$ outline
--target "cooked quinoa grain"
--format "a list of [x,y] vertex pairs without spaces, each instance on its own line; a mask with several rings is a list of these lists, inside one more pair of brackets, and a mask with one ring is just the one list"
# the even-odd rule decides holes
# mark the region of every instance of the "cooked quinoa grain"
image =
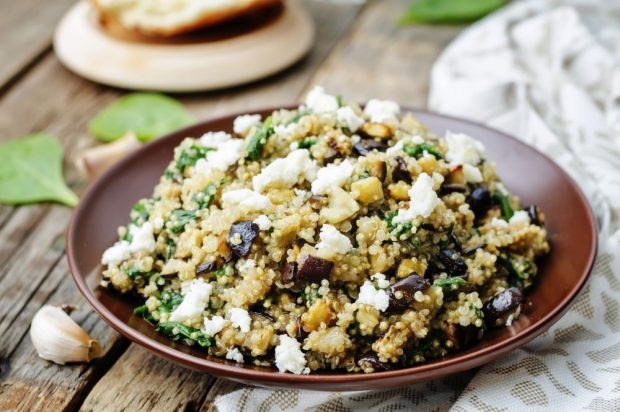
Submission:
[[133,205],[128,226],[119,228],[119,240],[102,254],[103,284],[124,293],[137,292],[145,301],[134,310],[172,340],[205,347],[205,354],[299,374],[328,369],[367,373],[409,366],[472,346],[488,329],[512,324],[518,317],[524,292],[535,280],[538,258],[549,251],[543,213],[535,206],[523,208],[501,183],[480,142],[465,134],[449,133],[443,138],[433,134],[411,114],[402,115],[396,102],[372,100],[363,108],[330,95],[317,86],[298,110],[278,110],[266,118],[241,116],[235,123],[235,135],[215,131],[196,138],[188,137],[180,144],[152,196]]

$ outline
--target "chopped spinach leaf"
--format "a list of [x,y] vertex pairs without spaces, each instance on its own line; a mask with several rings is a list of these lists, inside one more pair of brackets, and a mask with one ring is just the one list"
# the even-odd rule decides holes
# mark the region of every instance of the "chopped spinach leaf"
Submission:
[[457,288],[463,286],[467,284],[466,280],[460,277],[453,277],[449,278],[438,278],[433,282],[433,286],[441,287],[445,293],[455,289],[454,286]]
[[206,147],[200,146],[196,144],[192,144],[189,148],[186,149],[181,152],[176,163],[176,168],[180,173],[184,173],[186,167],[195,165],[199,159],[205,158],[207,152],[216,150],[210,147]]
[[160,312],[164,312],[169,313],[173,311],[180,305],[183,300],[183,296],[180,293],[168,291],[163,291],[159,297],[160,303],[157,310]]
[[140,270],[136,268],[130,268],[126,270],[126,273],[130,279],[135,280],[142,278],[146,282],[150,276],[156,273],[157,272],[152,271],[146,272]]
[[139,316],[143,317],[146,321],[152,324],[156,323],[155,319],[153,317],[145,304],[142,305],[137,307],[133,310],[133,314]]
[[263,148],[266,143],[268,138],[274,133],[274,129],[272,125],[272,121],[271,117],[267,117],[261,126],[256,129],[256,130],[250,139],[247,146],[248,156],[251,160],[257,160],[260,158]]
[[339,96],[336,96],[338,107],[340,108],[344,106],[344,100],[342,96],[341,95],[337,95]]
[[139,201],[133,205],[130,214],[130,222],[136,225],[143,223],[147,221],[149,217],[149,213],[147,212],[146,207],[143,201]]
[[431,144],[427,143],[422,143],[418,144],[404,144],[403,150],[406,154],[412,157],[418,157],[426,152],[434,156],[438,159],[442,159],[443,157],[441,153],[439,152],[438,148]]
[[495,192],[493,196],[494,200],[499,204],[502,212],[502,217],[507,221],[514,215],[514,211],[510,203],[508,196],[505,195],[499,192]]
[[207,335],[203,332],[201,330],[190,327],[178,322],[163,322],[158,325],[156,331],[165,335],[174,341],[178,341],[185,338],[195,342],[204,347],[209,347],[213,345],[214,341],[212,337]]
[[199,209],[204,209],[209,207],[213,200],[215,196],[217,190],[219,186],[223,185],[225,180],[223,179],[218,182],[211,183],[206,186],[202,191],[194,195],[192,198],[197,204]]
[[170,222],[170,231],[175,234],[181,233],[184,229],[185,225],[195,220],[197,216],[196,215],[196,211],[190,211],[183,209],[176,209],[171,213]]
[[307,149],[317,143],[317,139],[313,138],[302,139],[298,144],[298,148],[303,148]]

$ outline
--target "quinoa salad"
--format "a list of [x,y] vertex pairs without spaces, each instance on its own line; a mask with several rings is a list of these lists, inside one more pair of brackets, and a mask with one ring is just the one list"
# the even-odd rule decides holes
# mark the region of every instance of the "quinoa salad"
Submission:
[[297,110],[276,110],[267,118],[252,114],[235,118],[231,133],[216,131],[183,139],[150,198],[140,200],[131,209],[128,225],[118,229],[119,240],[102,254],[103,286],[142,297],[134,311],[172,340],[203,347],[204,353],[234,362],[269,367],[299,375],[328,370],[371,373],[416,365],[473,346],[489,329],[509,326],[519,315],[525,292],[535,281],[538,259],[549,252],[543,214],[536,205],[523,206],[502,184],[481,142],[456,130],[439,137],[392,101],[372,99],[363,108],[316,86]]

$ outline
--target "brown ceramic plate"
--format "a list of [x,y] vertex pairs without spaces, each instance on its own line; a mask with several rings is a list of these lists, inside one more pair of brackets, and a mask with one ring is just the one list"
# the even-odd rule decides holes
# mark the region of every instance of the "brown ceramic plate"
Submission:
[[[68,228],[67,251],[70,268],[78,288],[95,310],[117,331],[160,356],[181,364],[216,376],[256,385],[338,391],[376,389],[431,379],[477,367],[513,350],[529,341],[547,329],[562,316],[587,280],[596,252],[596,237],[595,222],[586,200],[573,181],[549,158],[521,142],[500,132],[460,119],[414,110],[415,115],[435,133],[442,134],[447,130],[464,132],[480,140],[487,146],[487,158],[497,163],[498,172],[508,188],[519,196],[524,204],[538,204],[546,214],[552,251],[542,264],[536,287],[529,293],[521,315],[511,327],[491,331],[473,348],[444,358],[405,369],[368,374],[322,373],[307,375],[283,374],[271,369],[239,365],[224,360],[207,357],[202,350],[175,343],[156,333],[153,327],[132,313],[136,300],[98,286],[100,278],[100,258],[104,250],[117,240],[116,227],[126,224],[131,206],[140,198],[150,196],[154,187],[173,155],[173,148],[186,136],[198,136],[209,130],[230,130],[235,115],[204,122],[176,132],[146,145],[120,162],[94,183],[80,201]],[[273,110],[263,110],[261,114],[269,114]]]

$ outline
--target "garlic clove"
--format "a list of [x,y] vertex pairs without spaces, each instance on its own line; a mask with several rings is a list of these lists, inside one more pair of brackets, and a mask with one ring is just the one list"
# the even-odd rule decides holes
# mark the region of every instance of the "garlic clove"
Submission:
[[133,132],[129,132],[115,142],[88,148],[78,155],[75,162],[78,169],[83,175],[91,180],[93,180],[119,160],[142,145]]
[[100,343],[96,340],[91,338],[61,307],[45,305],[34,316],[31,323],[30,334],[32,342],[41,358],[60,364],[64,364],[68,362],[88,362],[103,355]]

